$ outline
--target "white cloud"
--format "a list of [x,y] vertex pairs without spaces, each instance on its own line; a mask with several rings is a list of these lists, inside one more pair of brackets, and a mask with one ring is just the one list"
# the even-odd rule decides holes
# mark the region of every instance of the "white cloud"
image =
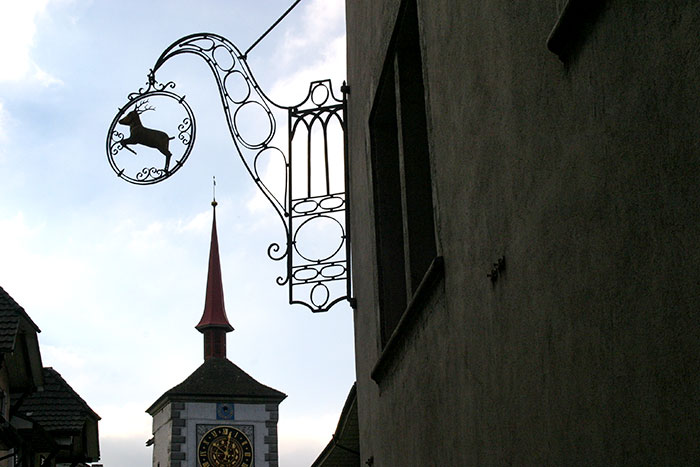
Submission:
[[209,232],[211,227],[212,217],[212,213],[210,208],[206,210],[201,212],[192,218],[190,221],[181,223],[181,227],[178,229],[182,232],[205,233]]
[[165,228],[163,223],[159,221],[149,223],[144,229],[131,232],[131,241],[129,245],[129,248],[136,253],[142,253],[151,252],[155,249],[161,249],[166,247],[166,241]]
[[86,360],[83,353],[67,347],[59,347],[43,343],[41,346],[42,359],[45,365],[54,367],[58,372],[65,371],[75,372],[83,370],[86,364]]
[[9,114],[3,108],[2,102],[0,102],[0,164],[4,163],[8,158],[8,152],[5,145],[9,142],[8,131]]
[[344,2],[340,0],[314,0],[307,5],[303,11],[302,23],[298,29],[289,29],[285,35],[284,45],[280,54],[283,65],[298,63],[298,57],[308,55],[309,50],[319,50],[322,45],[327,43],[329,38],[337,34],[338,29],[343,29],[344,13]]
[[[87,262],[70,254],[58,252],[43,255],[35,246],[46,240],[45,225],[29,226],[22,212],[18,212],[13,218],[0,219],[0,256],[3,266],[0,270],[0,283],[5,284],[14,296],[29,309],[34,307],[48,309],[57,307],[72,300],[73,288],[76,283],[86,283],[88,278],[91,277],[90,268]],[[42,294],[35,293],[36,284],[42,284]]]
[[136,253],[152,252],[155,250],[166,250],[173,247],[178,241],[181,234],[192,233],[198,235],[209,233],[211,226],[211,210],[208,209],[197,214],[189,220],[177,219],[166,219],[154,221],[145,226],[137,227],[132,220],[123,222],[117,229],[117,230],[130,236],[129,249]]
[[143,435],[130,437],[105,435],[102,431],[102,422],[100,422],[100,441],[101,459],[110,461],[105,465],[122,466],[142,466],[150,465],[153,447],[145,447],[145,440],[150,438],[150,433],[146,438]]
[[[7,132],[7,128],[9,117],[8,113],[4,108],[4,104],[0,100],[0,145],[6,142],[8,137]],[[0,146],[0,161],[2,158],[2,147]]]
[[20,1],[4,0],[0,3],[0,82],[7,81],[20,81],[33,80],[44,86],[63,83],[58,79],[52,76],[32,60],[31,52],[34,45],[37,28],[36,24],[39,17],[46,10],[49,0],[24,0]]
[[37,81],[44,87],[48,87],[52,85],[60,85],[64,84],[63,81],[57,78],[40,68],[37,64],[33,63],[33,78]]
[[[102,405],[99,409],[98,413],[102,419],[100,422],[99,429],[101,437],[118,438],[126,438],[137,437],[141,438],[141,444],[151,437],[150,428],[151,417],[145,413],[145,408],[138,402],[115,405]],[[154,392],[154,401],[157,396]]]
[[[274,83],[268,95],[277,103],[288,105],[295,104],[305,96],[310,82],[321,79],[330,78],[334,80],[342,80],[345,76],[345,54],[344,2],[340,0],[314,0],[306,7],[301,26],[288,31],[276,61],[281,65],[280,76],[284,77]],[[333,82],[337,92],[341,83]]]
[[278,423],[280,450],[285,456],[285,465],[292,467],[308,466],[313,462],[330,440],[337,426],[339,414],[333,411],[333,413],[315,414],[307,416],[291,416],[283,414]]

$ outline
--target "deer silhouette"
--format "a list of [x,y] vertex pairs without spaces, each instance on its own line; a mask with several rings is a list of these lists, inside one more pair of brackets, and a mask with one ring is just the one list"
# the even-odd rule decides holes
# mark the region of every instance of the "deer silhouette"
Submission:
[[174,137],[169,137],[165,132],[144,127],[141,122],[139,115],[149,110],[155,110],[155,108],[148,105],[147,99],[138,103],[133,110],[126,114],[123,118],[119,120],[119,124],[128,125],[130,130],[130,136],[120,141],[122,146],[135,154],[137,153],[126,145],[132,144],[141,144],[148,147],[154,148],[161,152],[166,157],[165,168],[166,173],[169,169],[170,159],[172,154],[168,148],[169,144],[169,140],[174,139]]

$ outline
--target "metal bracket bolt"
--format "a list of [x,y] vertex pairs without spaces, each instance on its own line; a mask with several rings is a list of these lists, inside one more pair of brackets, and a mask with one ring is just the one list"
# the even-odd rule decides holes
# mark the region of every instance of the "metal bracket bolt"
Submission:
[[491,272],[487,274],[487,278],[488,276],[493,284],[498,280],[499,275],[502,275],[506,268],[505,256],[500,257],[495,264],[494,262],[492,266]]

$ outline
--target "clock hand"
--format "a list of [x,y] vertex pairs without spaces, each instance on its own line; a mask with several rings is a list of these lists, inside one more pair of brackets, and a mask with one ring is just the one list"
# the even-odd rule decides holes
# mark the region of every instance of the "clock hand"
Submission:
[[231,439],[231,432],[229,432],[226,444],[226,449],[225,454],[227,461],[229,457],[230,446],[232,444],[230,443]]

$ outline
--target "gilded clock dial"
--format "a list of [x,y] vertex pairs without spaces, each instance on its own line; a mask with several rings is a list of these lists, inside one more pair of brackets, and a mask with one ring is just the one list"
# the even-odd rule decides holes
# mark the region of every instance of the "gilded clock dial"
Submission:
[[197,454],[199,463],[201,467],[251,467],[253,460],[253,450],[251,442],[243,432],[234,427],[228,426],[220,426],[212,429],[203,436],[199,444]]

